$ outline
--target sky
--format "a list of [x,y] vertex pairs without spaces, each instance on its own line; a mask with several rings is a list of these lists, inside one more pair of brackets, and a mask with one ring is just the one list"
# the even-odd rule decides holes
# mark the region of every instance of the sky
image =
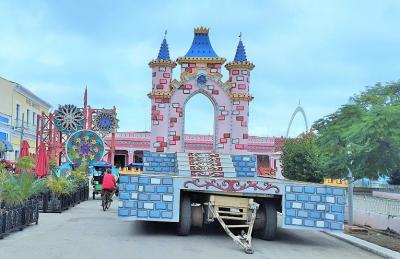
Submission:
[[[349,97],[378,82],[388,82],[400,79],[400,1],[336,0],[316,1],[286,0],[266,1],[173,1],[76,1],[28,1],[0,0],[0,76],[21,84],[57,108],[59,104],[74,104],[81,107],[84,88],[88,87],[88,100],[91,107],[104,108],[117,107],[120,131],[139,131],[150,130],[150,101],[146,95],[151,89],[151,70],[147,63],[156,57],[166,29],[171,58],[175,59],[185,55],[193,39],[193,27],[204,26],[210,28],[210,39],[215,52],[229,61],[233,60],[241,31],[248,58],[256,66],[251,74],[250,92],[255,97],[250,105],[249,134],[260,136],[284,136],[291,116],[300,101],[310,123],[333,112],[348,101]],[[186,133],[211,133],[213,128],[212,105],[205,97],[198,95],[189,100],[185,120]],[[295,136],[305,130],[303,118],[296,115],[289,136]],[[173,75],[178,79],[178,68]],[[224,81],[228,79],[225,71]]]

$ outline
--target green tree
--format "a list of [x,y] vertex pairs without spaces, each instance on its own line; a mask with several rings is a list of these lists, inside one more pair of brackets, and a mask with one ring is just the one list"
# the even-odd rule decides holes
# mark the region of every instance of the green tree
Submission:
[[389,184],[394,185],[400,185],[400,169],[397,169],[391,172]]
[[351,98],[348,104],[344,105],[335,112],[315,122],[313,126],[317,133],[317,142],[321,152],[321,165],[324,172],[331,177],[337,178],[341,178],[347,175],[347,167],[351,168],[353,175],[356,179],[364,177],[376,178],[380,175],[388,175],[400,166],[400,119],[400,82],[393,82],[385,85],[377,84],[373,87],[369,87],[358,95]]
[[310,134],[303,135],[298,138],[294,139],[287,139],[284,144],[281,150],[282,152],[281,158],[282,164],[282,172],[285,177],[292,180],[297,180],[302,181],[319,183],[323,182],[323,176],[320,167],[319,151],[315,142],[315,138],[313,134],[309,133]]

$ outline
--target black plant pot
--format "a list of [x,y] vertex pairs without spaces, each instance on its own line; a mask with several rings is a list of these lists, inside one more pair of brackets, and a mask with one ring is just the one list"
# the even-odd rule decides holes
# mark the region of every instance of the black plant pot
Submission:
[[0,239],[4,239],[3,238],[5,234],[5,222],[6,216],[5,209],[4,211],[1,207],[0,209]]

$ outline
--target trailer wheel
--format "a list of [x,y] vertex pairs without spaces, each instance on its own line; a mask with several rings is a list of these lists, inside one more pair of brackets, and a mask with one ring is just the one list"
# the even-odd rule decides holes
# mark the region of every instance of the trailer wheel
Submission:
[[260,211],[263,215],[264,221],[264,223],[261,228],[259,233],[261,238],[265,240],[274,240],[276,236],[277,230],[277,212],[276,207],[274,203],[267,202],[265,201],[260,207]]
[[189,196],[185,195],[181,196],[180,209],[179,221],[178,225],[177,234],[181,236],[185,236],[189,234],[190,233],[191,225],[191,201]]

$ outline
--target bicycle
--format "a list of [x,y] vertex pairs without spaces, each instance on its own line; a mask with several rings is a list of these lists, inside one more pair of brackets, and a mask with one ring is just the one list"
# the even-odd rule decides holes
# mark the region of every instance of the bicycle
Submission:
[[111,202],[112,202],[111,197],[111,192],[107,190],[104,190],[104,192],[102,198],[102,205],[103,211],[105,211],[110,208]]

